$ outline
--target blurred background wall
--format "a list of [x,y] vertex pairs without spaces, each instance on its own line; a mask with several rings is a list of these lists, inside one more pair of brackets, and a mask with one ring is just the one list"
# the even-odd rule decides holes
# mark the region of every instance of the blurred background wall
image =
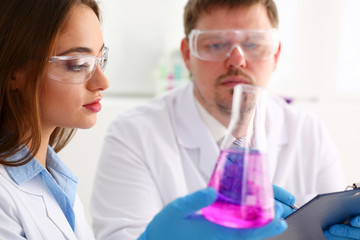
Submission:
[[[360,0],[276,0],[280,19],[280,36],[282,43],[282,50],[277,71],[273,76],[269,88],[272,93],[291,98],[294,104],[301,105],[318,115],[323,120],[339,150],[343,165],[347,184],[360,181],[360,160],[355,149],[360,149],[360,142],[357,138],[360,134],[360,31],[359,27],[360,17],[356,10],[360,8]],[[117,0],[99,0],[103,15],[102,25],[106,45],[110,48],[109,59],[106,72],[111,84],[110,89],[104,94],[103,109],[99,114],[97,126],[89,130],[79,130],[71,143],[59,154],[62,158],[79,177],[79,193],[84,205],[88,219],[91,220],[88,212],[93,180],[105,132],[111,120],[122,111],[143,103],[155,96],[187,82],[188,74],[179,55],[180,42],[183,37],[182,15],[186,0],[139,0],[135,1]]]

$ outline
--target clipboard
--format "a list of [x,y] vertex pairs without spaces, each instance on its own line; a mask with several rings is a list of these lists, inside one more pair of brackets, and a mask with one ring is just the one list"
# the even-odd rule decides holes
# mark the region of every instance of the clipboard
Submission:
[[353,184],[353,190],[346,190],[341,192],[337,192],[318,195],[287,217],[286,220],[288,224],[288,229],[282,234],[269,239],[274,240],[324,240],[323,231],[332,225],[346,222],[354,216],[360,215],[360,184]]

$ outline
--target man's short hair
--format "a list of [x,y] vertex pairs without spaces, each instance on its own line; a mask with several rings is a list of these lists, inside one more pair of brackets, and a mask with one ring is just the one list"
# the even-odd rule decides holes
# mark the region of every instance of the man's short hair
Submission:
[[277,10],[276,5],[273,0],[189,0],[184,9],[184,32],[187,37],[193,28],[194,29],[199,17],[203,13],[209,13],[213,10],[218,7],[223,8],[227,8],[229,9],[241,7],[248,7],[259,3],[264,5],[266,9],[268,17],[271,23],[274,28],[278,28],[279,21],[278,18],[278,14]]

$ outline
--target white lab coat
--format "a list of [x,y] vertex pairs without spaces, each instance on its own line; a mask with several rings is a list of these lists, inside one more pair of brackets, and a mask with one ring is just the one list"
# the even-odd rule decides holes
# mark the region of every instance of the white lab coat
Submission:
[[[153,216],[172,200],[206,186],[215,165],[220,150],[208,129],[201,119],[194,102],[193,87],[191,83],[185,87],[153,100],[148,104],[123,113],[114,120],[108,130],[101,156],[95,182],[91,208],[94,226],[95,236],[100,239],[134,239],[139,236]],[[302,110],[296,108],[275,97],[270,99],[267,114],[268,159],[269,174],[273,183],[282,186],[296,196],[298,205],[302,204],[318,193],[341,190],[345,187],[337,152],[320,121],[312,115]]]
[[73,231],[61,209],[51,193],[39,175],[27,182],[19,186],[11,179],[5,168],[1,164],[0,171],[0,239],[18,240],[19,239],[42,240],[56,239],[57,240],[63,239],[70,240],[90,240],[94,239],[93,233],[86,221],[82,205],[77,195],[74,202],[75,223],[75,232]]

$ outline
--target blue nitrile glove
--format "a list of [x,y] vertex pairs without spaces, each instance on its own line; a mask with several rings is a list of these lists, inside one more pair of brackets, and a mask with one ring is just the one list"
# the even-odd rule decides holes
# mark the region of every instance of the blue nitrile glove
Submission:
[[293,195],[282,188],[278,186],[273,184],[273,188],[275,201],[276,202],[281,206],[283,212],[281,216],[282,218],[286,218],[289,215],[295,211],[295,209],[291,207],[295,202],[295,198]]
[[197,211],[211,204],[216,200],[217,194],[216,190],[212,188],[207,188],[181,198],[175,200],[163,208],[161,212],[157,214],[147,227],[145,231],[138,240],[222,240],[237,240],[241,239],[244,240],[249,239],[253,240],[267,238],[280,234],[288,227],[285,221],[280,219],[281,209],[277,204],[276,207],[276,216],[274,220],[263,227],[252,229],[237,229],[224,227],[206,220],[203,216],[194,214]]
[[328,230],[324,231],[324,235],[327,240],[337,240],[356,239],[360,239],[360,216],[358,216],[351,219],[350,224],[338,224],[331,226]]

